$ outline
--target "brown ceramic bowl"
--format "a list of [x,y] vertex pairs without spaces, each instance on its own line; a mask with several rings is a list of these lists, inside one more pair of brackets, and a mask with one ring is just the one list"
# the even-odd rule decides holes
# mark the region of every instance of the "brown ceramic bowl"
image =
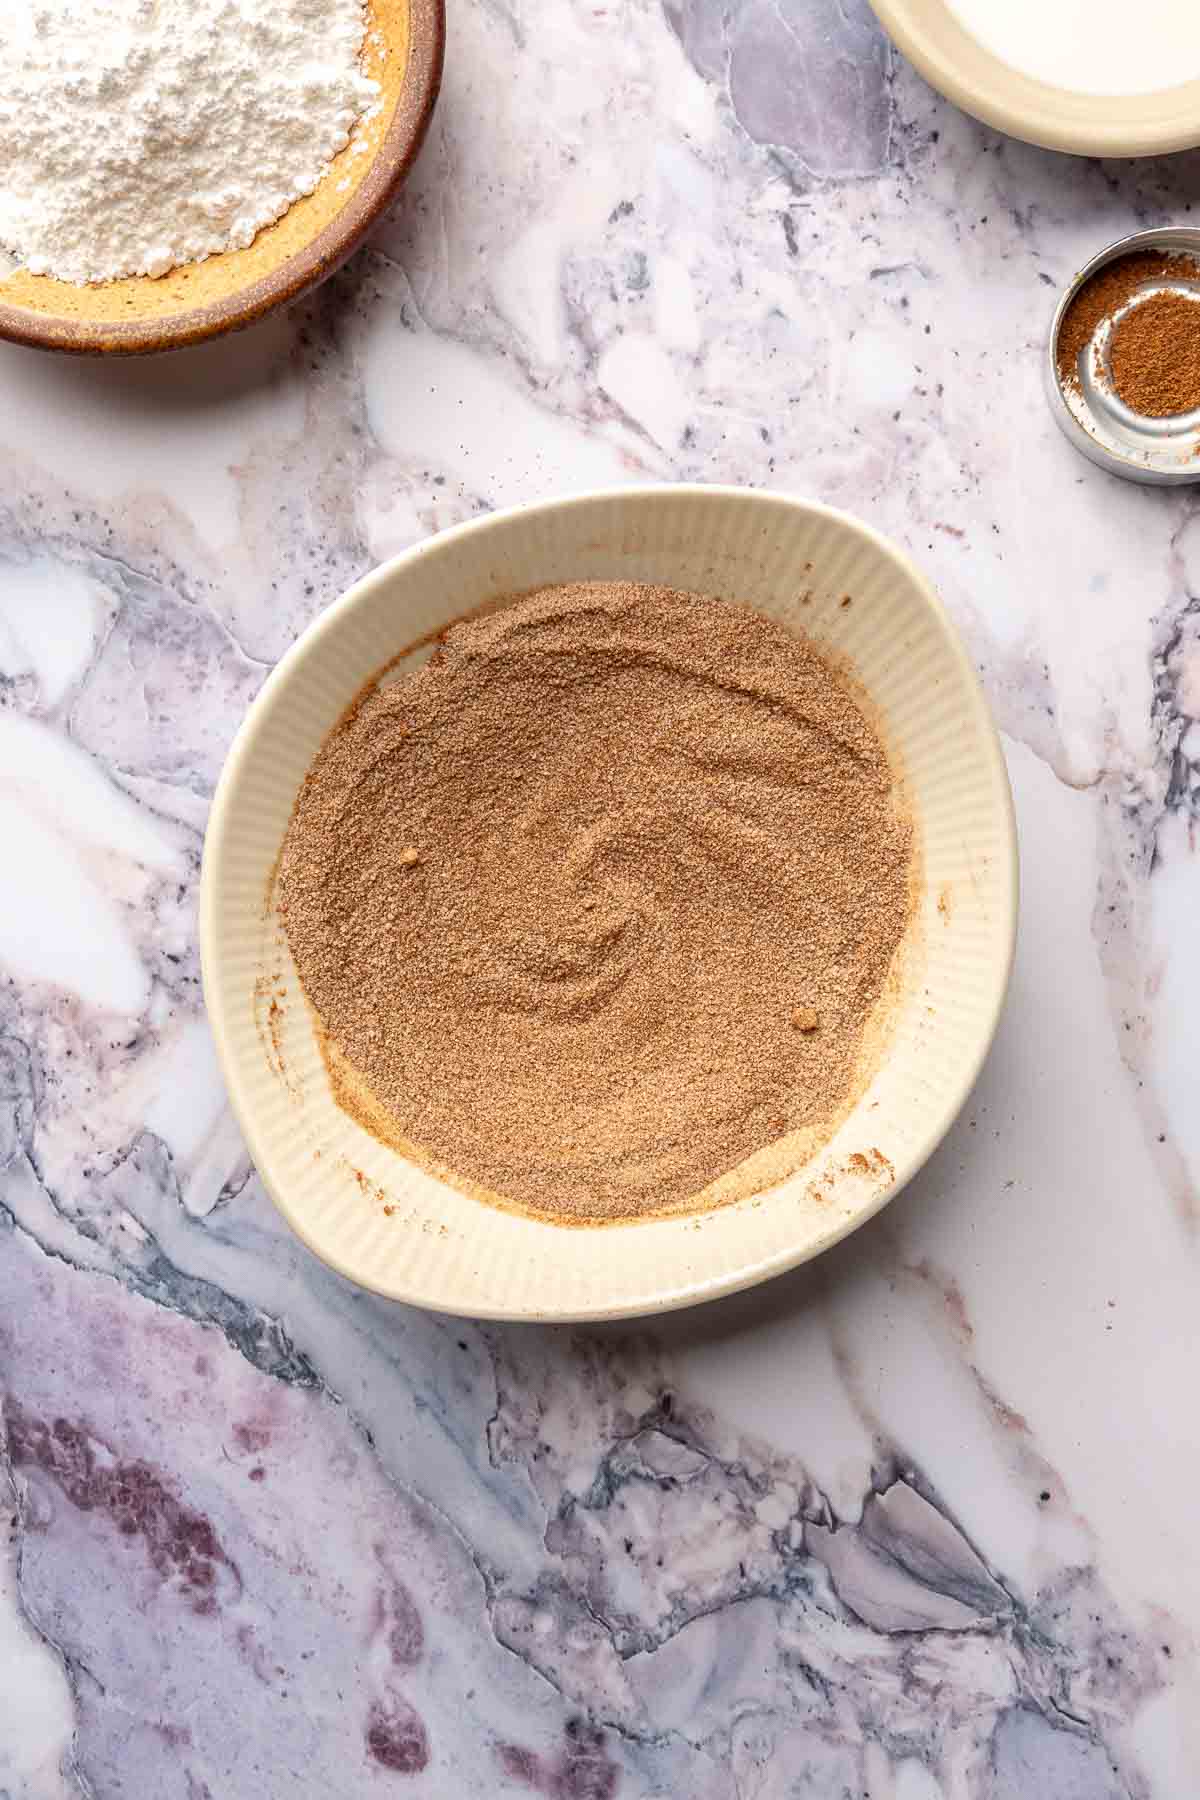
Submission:
[[333,273],[350,254],[397,191],[420,148],[440,86],[445,36],[444,0],[367,0],[368,35],[363,68],[382,85],[382,109],[366,127],[371,153],[341,152],[313,193],[301,199],[247,247],[176,268],[163,277],[140,276],[86,287],[20,271],[0,281],[0,336],[26,345],[77,353],[143,353],[181,347],[254,323],[272,308],[299,296]]

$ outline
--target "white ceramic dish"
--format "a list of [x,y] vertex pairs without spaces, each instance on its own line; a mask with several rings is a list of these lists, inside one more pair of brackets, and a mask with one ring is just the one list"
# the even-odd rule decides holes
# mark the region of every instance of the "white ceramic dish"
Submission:
[[[393,1298],[447,1312],[490,1318],[581,1320],[649,1314],[731,1292],[813,1257],[875,1213],[932,1153],[968,1094],[993,1035],[1010,970],[1016,919],[1016,845],[1008,782],[994,727],[964,650],[931,588],[906,557],[864,525],[826,507],[758,492],[698,486],[606,492],[498,513],[425,542],[369,575],[306,630],[267,681],[234,742],[215,797],[205,850],[200,908],[205,996],[233,1104],[259,1172],[285,1217],[309,1247],[352,1280]],[[924,883],[914,952],[886,1058],[859,1103],[814,1161],[775,1188],[709,1213],[597,1228],[569,1228],[491,1207],[451,1188],[373,1138],[337,1107],[270,897],[276,859],[298,787],[324,737],[357,691],[383,663],[484,601],[549,582],[617,577],[663,583],[749,601],[849,660],[876,705],[912,793],[920,827]]]
[[[1128,157],[1169,153],[1200,144],[1200,78],[1144,93],[1108,95],[1077,91],[1034,78],[996,55],[964,27],[946,0],[869,0],[881,24],[898,47],[930,84],[968,113],[1018,139],[1050,149],[1098,157]],[[1138,30],[1136,14],[1130,13],[1131,29]]]

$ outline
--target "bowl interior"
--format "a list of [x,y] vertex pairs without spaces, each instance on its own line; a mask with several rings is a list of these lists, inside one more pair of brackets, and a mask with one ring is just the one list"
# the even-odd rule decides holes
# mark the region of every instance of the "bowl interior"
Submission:
[[[233,1102],[257,1166],[282,1212],[309,1246],[353,1280],[398,1299],[473,1316],[577,1319],[642,1314],[736,1289],[813,1255],[873,1214],[932,1150],[966,1096],[993,1033],[1010,966],[1015,918],[1015,844],[1007,779],[991,719],[961,645],[928,586],[904,556],[863,526],[828,509],[779,497],[715,488],[634,489],[519,509],[446,532],[370,575],[309,628],[268,680],[235,741],[215,799],[205,851],[201,924],[206,999]],[[875,703],[912,795],[922,840],[923,888],[889,1050],[861,1100],[815,1159],[775,1188],[705,1214],[574,1229],[497,1209],[458,1192],[376,1140],[337,1107],[270,894],[277,857],[297,789],[324,737],[360,687],[382,664],[483,602],[553,581],[610,578],[659,582],[750,602],[847,660]]]
[[1200,144],[1200,79],[1148,94],[1107,96],[1071,91],[1034,79],[995,56],[964,28],[945,0],[869,0],[882,26],[906,57],[934,87],[967,112],[1013,137],[1042,147],[1084,155],[1118,157],[1164,154]]
[[369,147],[367,151],[342,150],[314,192],[302,198],[248,246],[177,268],[162,277],[135,277],[86,287],[18,270],[0,281],[0,335],[31,345],[80,352],[137,352],[181,346],[253,322],[270,308],[301,293],[335,269],[350,252],[394,192],[420,146],[440,81],[443,40],[443,0],[369,0],[363,71],[381,84],[381,110],[359,130]]

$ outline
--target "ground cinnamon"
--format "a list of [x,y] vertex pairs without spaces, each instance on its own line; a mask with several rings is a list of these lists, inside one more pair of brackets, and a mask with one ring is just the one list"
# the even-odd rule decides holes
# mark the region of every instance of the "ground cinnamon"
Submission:
[[780,1139],[793,1144],[790,1167],[836,1120],[865,1077],[863,1054],[911,914],[914,833],[881,741],[850,690],[810,645],[750,609],[661,588],[607,582],[551,588],[449,631],[433,660],[415,674],[370,686],[322,748],[298,798],[281,859],[279,905],[302,983],[328,1033],[408,1144],[460,1183],[540,1214],[582,1223],[688,1206],[712,1183]]
[[1190,257],[1150,250],[1134,252],[1104,266],[1082,286],[1066,310],[1060,325],[1055,348],[1055,356],[1059,378],[1064,386],[1079,388],[1078,361],[1100,324],[1115,313],[1141,288],[1149,284],[1200,280],[1200,265]]
[[1110,346],[1110,361],[1114,390],[1130,409],[1147,418],[1163,418],[1200,408],[1200,296],[1193,300],[1178,292],[1154,293],[1130,311],[1114,329]]

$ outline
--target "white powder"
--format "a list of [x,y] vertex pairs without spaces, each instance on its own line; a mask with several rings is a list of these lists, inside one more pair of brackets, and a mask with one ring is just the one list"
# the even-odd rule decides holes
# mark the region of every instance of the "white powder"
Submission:
[[1193,0],[1058,0],[949,0],[950,8],[965,28],[996,56],[1024,74],[1071,91],[1093,95],[1125,96],[1156,92],[1200,76],[1200,4]]
[[366,22],[363,0],[0,0],[0,241],[28,270],[81,283],[135,274],[161,275],[176,265],[251,243],[257,232],[314,188],[380,90],[359,69]]

